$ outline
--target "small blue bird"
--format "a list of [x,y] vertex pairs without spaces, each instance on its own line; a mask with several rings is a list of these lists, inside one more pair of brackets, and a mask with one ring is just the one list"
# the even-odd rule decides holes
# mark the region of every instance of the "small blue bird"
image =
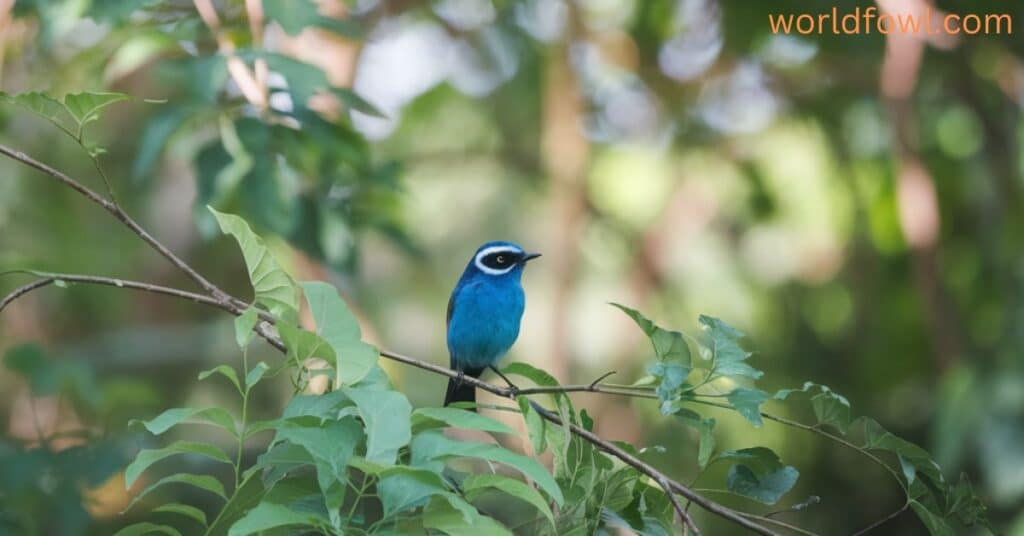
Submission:
[[449,380],[444,406],[456,402],[475,402],[475,387],[462,381],[462,374],[477,378],[488,367],[512,385],[495,366],[517,339],[526,299],[521,284],[522,269],[529,260],[539,257],[540,253],[528,253],[515,243],[496,241],[481,245],[468,264],[451,294],[447,311],[447,341],[450,357],[450,367],[460,372],[460,377]]

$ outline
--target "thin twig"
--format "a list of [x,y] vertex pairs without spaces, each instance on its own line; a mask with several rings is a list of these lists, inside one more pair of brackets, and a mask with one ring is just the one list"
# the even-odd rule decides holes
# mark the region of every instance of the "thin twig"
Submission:
[[65,174],[43,163],[36,160],[21,152],[0,144],[0,153],[9,157],[27,166],[35,169],[63,183],[76,191],[111,214],[171,263],[185,274],[213,297],[219,300],[230,300],[229,295],[201,275],[157,240],[145,230],[116,204],[104,198],[92,190]]
[[902,507],[887,516],[852,534],[851,536],[860,536],[869,532],[877,528],[900,515],[910,507],[911,501],[907,500]]
[[221,303],[217,300],[205,295],[168,287],[141,282],[108,277],[87,275],[41,272],[29,272],[43,277],[37,280],[16,289],[0,300],[0,312],[4,309],[8,304],[22,295],[32,291],[60,281],[77,283],[94,284],[117,287],[173,296],[190,300],[194,302],[220,307]]

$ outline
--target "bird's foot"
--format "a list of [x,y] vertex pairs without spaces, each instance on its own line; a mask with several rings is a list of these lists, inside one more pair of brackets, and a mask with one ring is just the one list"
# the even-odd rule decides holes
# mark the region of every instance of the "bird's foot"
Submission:
[[493,366],[488,367],[504,380],[507,385],[508,390],[510,395],[514,397],[518,396],[520,389],[505,376],[498,368]]
[[465,378],[465,374],[463,370],[458,370],[458,374],[456,378],[455,377],[456,385],[460,387],[463,383]]

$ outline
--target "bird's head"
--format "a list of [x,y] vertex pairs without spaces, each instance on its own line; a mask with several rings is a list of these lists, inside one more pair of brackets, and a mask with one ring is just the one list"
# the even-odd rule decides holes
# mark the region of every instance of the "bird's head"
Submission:
[[514,243],[502,241],[494,241],[486,243],[479,247],[470,262],[469,268],[485,276],[500,277],[510,275],[518,277],[526,263],[532,259],[539,257],[541,253],[531,253]]

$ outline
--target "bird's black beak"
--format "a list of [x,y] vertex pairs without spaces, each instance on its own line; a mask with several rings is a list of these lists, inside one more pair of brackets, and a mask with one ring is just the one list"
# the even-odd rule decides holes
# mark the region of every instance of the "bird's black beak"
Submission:
[[527,253],[525,254],[524,254],[520,262],[520,263],[524,264],[529,261],[536,258],[541,257],[541,253]]

